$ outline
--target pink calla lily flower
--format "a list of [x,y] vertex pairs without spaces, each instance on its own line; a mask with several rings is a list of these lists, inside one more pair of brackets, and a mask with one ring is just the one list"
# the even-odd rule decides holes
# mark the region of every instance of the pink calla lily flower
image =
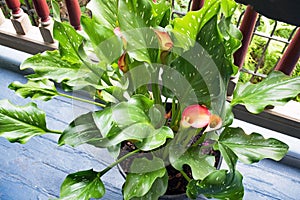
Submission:
[[202,105],[196,105],[198,104],[194,105],[191,105],[185,108],[185,109],[182,114],[181,124],[183,127],[187,127],[200,128],[207,127],[205,131],[206,132],[214,130],[216,130],[222,127],[222,119],[218,115],[212,114],[211,113],[208,109],[208,108]]
[[181,124],[184,128],[185,127],[202,128],[207,126],[209,124],[210,120],[210,116],[211,116],[210,112],[207,108],[207,107],[200,105],[191,105],[187,107],[186,107],[183,112],[182,115]]

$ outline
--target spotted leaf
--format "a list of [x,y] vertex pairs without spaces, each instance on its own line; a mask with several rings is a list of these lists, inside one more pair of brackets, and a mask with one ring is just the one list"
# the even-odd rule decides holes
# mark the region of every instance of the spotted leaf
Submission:
[[92,11],[93,19],[97,21],[100,25],[102,25],[112,30],[116,27],[117,21],[118,1],[116,0],[102,1],[104,0],[98,1],[100,0],[92,0],[87,4],[87,8],[91,10]]
[[91,198],[101,198],[105,193],[105,188],[103,182],[101,181],[99,173],[94,171],[92,169],[90,170],[77,172],[72,174],[69,174],[64,181],[61,186],[60,193],[60,199],[63,200],[77,199],[84,200],[88,200]]
[[139,61],[145,61],[150,63],[152,61],[156,61],[158,48],[158,40],[154,32],[150,27],[154,26],[155,22],[155,11],[153,10],[151,2],[147,0],[142,0],[138,1],[132,0],[120,0],[119,2],[118,9],[123,11],[118,13],[118,17],[119,25],[121,31],[127,42],[127,51],[130,56],[131,57]]
[[38,99],[42,100],[47,101],[58,95],[58,93],[54,85],[54,83],[46,79],[42,79],[44,80],[37,81],[33,81],[29,80],[26,84],[23,84],[17,81],[14,82],[9,85],[9,88],[13,90],[15,90],[16,94],[17,94],[25,98],[29,97],[33,99]]
[[244,190],[242,182],[243,177],[242,176],[238,171],[235,171],[235,173],[229,173],[225,170],[219,170],[213,172],[206,177],[206,178],[201,181],[202,180],[194,180],[190,181],[187,187],[187,194],[191,199],[195,199],[201,194],[202,194],[209,198],[226,199],[228,199],[243,200]]
[[296,96],[300,93],[300,77],[290,77],[278,71],[275,71],[269,74],[267,78],[261,82],[257,84],[248,83],[244,84],[239,82],[235,91],[234,90],[234,95],[233,99],[231,103],[233,105],[240,104],[244,104],[249,111],[253,113],[257,113],[262,112],[267,105],[283,105],[287,102],[292,98]]
[[213,16],[217,15],[220,10],[220,1],[216,0],[212,0],[210,1],[205,1],[204,5],[199,11],[195,11],[189,12],[182,18],[177,18],[175,19],[173,24],[174,28],[173,32],[174,32],[176,38],[176,42],[175,45],[177,46],[184,47],[186,50],[189,46],[193,46],[196,39],[197,35],[202,28]]
[[238,156],[239,160],[245,163],[250,164],[254,162],[257,162],[265,158],[269,158],[278,161],[283,158],[283,156],[287,153],[288,149],[288,145],[276,139],[272,138],[266,139],[261,135],[257,133],[253,133],[248,135],[240,128],[231,128],[227,127],[221,134],[219,139],[219,143],[225,147],[229,148]]
[[24,106],[16,106],[12,104],[7,100],[0,100],[0,136],[1,136],[12,142],[26,143],[29,139],[33,137],[33,136],[42,135],[50,131],[46,128],[45,113],[39,109],[38,109],[36,104],[30,103]]
[[146,158],[137,158],[132,162],[130,173],[127,174],[126,180],[123,191],[125,200],[134,199],[156,199],[165,193],[167,188],[168,177],[166,169],[162,160],[158,158],[153,158],[153,160],[149,160]]
[[174,167],[178,170],[182,170],[183,165],[188,165],[191,167],[192,173],[193,178],[197,180],[201,180],[205,178],[207,175],[216,170],[214,166],[215,160],[214,156],[209,156],[204,154],[202,155],[200,147],[190,147],[186,152],[175,161],[172,165]]

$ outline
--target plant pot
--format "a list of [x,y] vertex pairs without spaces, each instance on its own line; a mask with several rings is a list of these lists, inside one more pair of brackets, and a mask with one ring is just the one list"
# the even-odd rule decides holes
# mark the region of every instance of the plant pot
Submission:
[[[180,189],[184,192],[181,193],[177,191],[174,190],[174,187],[173,189],[174,193],[173,195],[170,191],[166,194],[160,197],[159,200],[187,200],[189,199],[185,193],[185,188],[182,188]],[[121,163],[118,166],[118,168],[120,172],[124,179],[126,179],[126,172],[128,171],[128,167],[130,166],[131,161],[127,161],[129,162],[127,164]],[[218,169],[220,169],[222,162],[222,158],[219,152],[217,152],[215,156],[215,161],[216,159],[215,166]],[[170,178],[170,173],[171,174],[174,174],[174,170],[176,170],[179,174],[179,172],[170,165],[166,167]],[[181,182],[181,185],[184,187],[186,186],[187,182],[184,184],[183,182],[182,184],[182,179],[186,180],[182,177],[181,179],[179,178],[178,177],[178,182]],[[134,158],[146,156],[141,153],[135,156],[131,157],[132,161]],[[196,199],[199,200],[206,200],[207,198],[205,196],[201,195]],[[124,147],[124,143],[122,146],[122,150]],[[174,183],[175,180],[176,183],[176,179],[172,182]],[[169,180],[169,185],[170,183],[170,179]],[[183,170],[186,171],[186,170],[187,169]],[[188,172],[191,173],[191,172],[192,171]],[[175,177],[174,175],[173,178]]]

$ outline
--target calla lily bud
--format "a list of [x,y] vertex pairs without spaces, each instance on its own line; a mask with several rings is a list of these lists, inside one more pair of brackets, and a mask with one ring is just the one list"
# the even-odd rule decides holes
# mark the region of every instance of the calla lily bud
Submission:
[[210,112],[207,108],[207,107],[200,105],[193,105],[186,107],[182,114],[181,125],[185,127],[202,128],[206,126],[210,123],[210,116],[211,116]]
[[159,40],[160,49],[163,51],[170,51],[173,46],[173,43],[168,33],[164,31],[156,30],[153,31],[156,33],[156,34]]
[[209,127],[213,129],[217,129],[221,128],[222,124],[222,120],[221,117],[220,117],[217,115],[212,115],[211,114],[210,119]]
[[125,73],[128,71],[128,65],[127,60],[126,56],[127,58],[127,54],[125,51],[121,56],[118,61],[118,65],[119,69]]
[[207,132],[219,129],[222,127],[222,121],[221,117],[220,117],[217,115],[212,114],[210,117],[210,121],[208,126],[205,131],[206,132]]

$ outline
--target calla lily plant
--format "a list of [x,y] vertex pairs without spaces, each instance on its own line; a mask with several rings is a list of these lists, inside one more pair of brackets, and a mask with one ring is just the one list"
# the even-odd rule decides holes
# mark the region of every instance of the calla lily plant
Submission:
[[[26,143],[31,137],[47,134],[59,134],[58,145],[76,146],[87,144],[100,148],[107,148],[116,161],[101,171],[87,170],[69,174],[61,185],[60,199],[85,200],[92,198],[101,198],[105,192],[105,185],[101,179],[112,168],[130,158],[132,162],[126,171],[126,179],[122,189],[125,200],[134,199],[157,199],[166,194],[168,189],[169,168],[175,169],[186,182],[183,189],[188,198],[195,199],[201,194],[210,198],[242,200],[244,192],[241,175],[236,168],[237,160],[250,164],[265,158],[281,160],[288,150],[288,146],[282,142],[272,138],[266,139],[257,133],[245,133],[242,128],[234,128],[230,126],[233,119],[232,107],[241,103],[252,113],[260,113],[269,105],[281,105],[298,94],[300,90],[300,79],[288,77],[280,72],[273,72],[259,84],[238,83],[231,101],[227,101],[227,90],[230,79],[239,70],[233,63],[233,54],[241,45],[242,34],[231,22],[237,4],[232,0],[206,0],[202,10],[188,12],[185,16],[172,18],[172,8],[168,0],[91,0],[87,6],[93,16],[81,16],[82,31],[76,31],[68,23],[60,21],[58,17],[54,17],[54,37],[59,43],[59,49],[35,55],[24,61],[21,66],[22,70],[30,68],[35,72],[27,76],[28,83],[12,82],[9,87],[22,97],[46,101],[59,96],[86,102],[95,105],[97,109],[78,116],[63,130],[52,130],[46,126],[45,114],[34,102],[24,106],[14,105],[7,100],[0,100],[0,135],[12,142]],[[216,167],[216,151],[222,156],[225,169]],[[88,95],[83,99],[71,95],[83,89]],[[124,146],[129,143],[133,150],[122,153]],[[59,84],[66,92],[60,92],[56,88]],[[147,155],[141,158],[138,154]]]

